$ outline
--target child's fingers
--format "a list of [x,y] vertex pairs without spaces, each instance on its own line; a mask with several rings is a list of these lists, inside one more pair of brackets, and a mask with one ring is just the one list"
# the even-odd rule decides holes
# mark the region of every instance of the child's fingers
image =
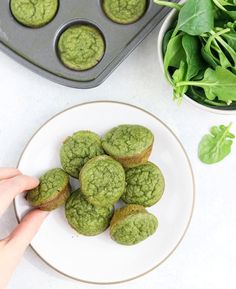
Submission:
[[1,181],[0,184],[0,217],[13,200],[15,196],[24,191],[27,190],[31,189],[37,186],[39,182],[37,179],[28,176],[22,175],[17,175],[15,177]]
[[21,174],[21,173],[18,169],[14,168],[0,168],[0,181],[2,180],[11,178]]
[[11,250],[16,253],[15,254],[15,255],[22,254],[28,246],[33,238],[35,236],[44,220],[48,214],[48,212],[37,209],[30,212],[24,217],[20,223],[15,229],[7,238],[7,247],[12,249]]

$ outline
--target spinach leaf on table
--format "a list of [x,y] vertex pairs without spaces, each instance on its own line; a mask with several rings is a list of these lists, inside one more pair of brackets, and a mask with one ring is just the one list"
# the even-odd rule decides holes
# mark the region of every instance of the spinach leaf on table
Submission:
[[198,152],[199,159],[203,162],[207,164],[213,164],[218,162],[222,160],[228,155],[229,155],[231,151],[231,147],[233,143],[233,139],[236,137],[230,132],[230,130],[232,123],[230,123],[227,127],[223,125],[217,126],[213,126],[210,130],[210,134],[205,135],[202,139],[199,145]]

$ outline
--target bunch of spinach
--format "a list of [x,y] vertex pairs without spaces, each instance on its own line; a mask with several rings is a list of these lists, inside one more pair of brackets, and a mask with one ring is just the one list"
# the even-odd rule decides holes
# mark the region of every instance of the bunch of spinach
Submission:
[[153,0],[156,4],[173,8],[177,10],[178,17],[167,32],[163,40],[164,68],[166,77],[173,87],[173,91],[174,99],[181,103],[184,93],[196,101],[209,106],[218,106],[228,108],[236,105],[236,0],[188,0],[183,4],[179,4],[168,1],[160,0]]

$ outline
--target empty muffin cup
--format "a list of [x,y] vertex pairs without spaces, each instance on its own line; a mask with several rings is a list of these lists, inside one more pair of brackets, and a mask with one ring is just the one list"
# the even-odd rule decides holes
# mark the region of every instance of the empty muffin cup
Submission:
[[87,70],[97,65],[102,58],[104,54],[105,50],[105,42],[103,37],[100,31],[95,27],[91,25],[87,24],[75,24],[63,31],[59,38],[58,45],[58,54],[61,61],[65,66],[71,69],[79,71]]
[[57,12],[59,4],[58,0],[11,0],[10,2],[10,6],[11,12],[15,19],[20,23],[28,27],[35,28],[41,27],[45,25],[51,21],[55,16]]
[[144,14],[146,12],[148,1],[146,0],[103,0],[102,4],[103,8],[104,11],[108,18],[109,18],[114,22],[121,24],[130,24],[135,22],[141,18]]

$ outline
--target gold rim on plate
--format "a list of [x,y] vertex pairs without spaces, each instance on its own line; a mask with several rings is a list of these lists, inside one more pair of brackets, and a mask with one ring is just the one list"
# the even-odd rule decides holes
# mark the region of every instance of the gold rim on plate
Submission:
[[[75,105],[60,112],[56,114],[43,124],[33,135],[29,140],[20,156],[17,166],[18,168],[24,153],[28,147],[30,143],[39,131],[45,126],[53,119],[62,114],[77,107],[87,105],[99,103],[106,103],[117,104],[131,107],[142,111],[149,115],[162,124],[166,128],[168,129],[175,138],[181,147],[187,160],[190,170],[192,178],[193,192],[193,200],[192,204],[191,213],[186,227],[181,237],[175,246],[167,256],[161,261],[156,265],[148,270],[136,276],[127,279],[109,282],[97,282],[76,278],[65,273],[59,270],[46,261],[33,247],[30,243],[31,248],[40,259],[50,267],[59,273],[67,277],[84,283],[98,285],[110,285],[119,284],[137,279],[147,274],[152,271],[158,267],[168,259],[175,251],[185,236],[190,224],[192,219],[195,202],[195,180],[190,160],[186,151],[183,146],[183,145],[174,132],[162,121],[157,117],[151,113],[137,106],[130,104],[122,102],[114,101],[106,101],[100,100],[102,101],[97,101],[87,102]],[[14,199],[14,209],[16,218],[19,224],[20,220],[17,214],[16,204]]]

